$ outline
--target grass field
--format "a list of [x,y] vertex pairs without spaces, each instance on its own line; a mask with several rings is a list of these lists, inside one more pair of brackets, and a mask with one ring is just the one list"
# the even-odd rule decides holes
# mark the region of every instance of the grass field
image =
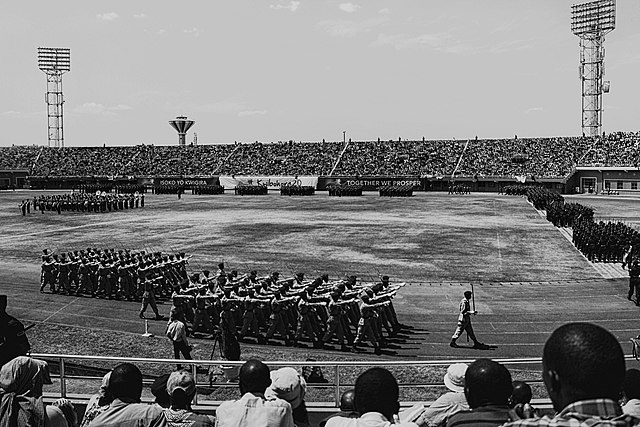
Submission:
[[[261,275],[276,269],[289,276],[294,269],[312,276],[325,271],[334,279],[351,272],[367,282],[379,274],[388,274],[392,281],[412,283],[399,293],[394,303],[402,321],[417,328],[394,339],[383,357],[411,359],[541,356],[542,344],[554,328],[571,320],[586,320],[602,324],[616,334],[629,354],[628,338],[638,334],[640,309],[626,300],[626,280],[605,280],[550,223],[545,220],[522,198],[488,194],[452,196],[441,193],[418,193],[413,198],[380,198],[372,193],[356,198],[334,198],[321,193],[311,197],[253,196],[184,196],[181,201],[170,195],[147,195],[145,208],[103,214],[57,213],[33,213],[23,218],[17,202],[40,192],[0,192],[0,281],[3,292],[9,294],[9,313],[38,325],[28,333],[35,351],[111,355],[140,354],[157,357],[170,357],[169,343],[158,337],[144,343],[139,337],[143,327],[137,316],[138,304],[70,297],[38,293],[40,253],[44,247],[61,252],[90,246],[187,252],[194,255],[190,265],[194,269],[212,268],[223,259],[228,267],[242,272],[255,268]],[[456,322],[458,301],[473,281],[479,315],[474,318],[474,327],[481,340],[498,346],[493,350],[450,349],[447,344]],[[570,199],[595,207],[597,217],[620,218],[636,226],[640,221],[637,199],[592,197]],[[320,359],[368,358],[374,355],[347,355],[332,351],[290,350],[247,345],[243,353],[302,360],[310,355]],[[209,358],[211,341],[196,340],[196,357]],[[165,322],[150,322],[151,331],[162,338]]]

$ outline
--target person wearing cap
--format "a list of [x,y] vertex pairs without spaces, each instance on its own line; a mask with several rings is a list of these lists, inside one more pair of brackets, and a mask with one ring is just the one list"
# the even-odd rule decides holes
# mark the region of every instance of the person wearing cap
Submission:
[[244,363],[240,369],[239,380],[239,386],[242,397],[238,400],[222,402],[216,411],[216,427],[251,427],[255,426],[268,427],[294,427],[291,404],[284,400],[276,397],[267,398],[266,392],[272,381],[268,367],[260,361],[252,359]]
[[446,426],[447,421],[451,415],[463,410],[470,410],[464,392],[465,380],[465,376],[468,366],[463,363],[457,363],[449,366],[444,376],[444,383],[449,391],[436,399],[420,416],[415,423],[420,427],[433,426],[443,427]]
[[374,329],[377,316],[376,309],[383,307],[389,303],[388,301],[377,303],[371,303],[369,295],[365,294],[360,296],[360,320],[359,318],[357,333],[352,345],[352,352],[358,352],[357,347],[366,337],[373,345],[375,354],[381,354],[380,343],[380,338]]
[[270,399],[280,398],[286,401],[291,405],[293,418],[294,422],[297,427],[304,427],[309,425],[309,418],[304,399],[307,385],[305,379],[293,368],[289,367],[285,367],[270,372],[271,384],[265,392],[265,398]]
[[471,322],[471,315],[477,314],[477,311],[471,309],[470,300],[472,296],[472,291],[465,291],[464,296],[459,305],[459,313],[457,327],[451,339],[450,346],[455,348],[458,347],[456,341],[461,335],[463,331],[467,332],[469,338],[473,340],[474,344],[474,348],[482,348],[484,345],[477,340]]
[[0,367],[16,357],[26,355],[30,349],[30,345],[26,335],[24,325],[18,320],[6,312],[7,302],[7,295],[0,295]]
[[194,378],[190,372],[183,370],[171,372],[166,384],[166,390],[170,398],[170,407],[163,409],[163,412],[169,427],[183,427],[187,426],[194,427],[213,427],[215,424],[215,417],[202,414],[197,414],[192,411],[191,403],[195,395],[196,389]]

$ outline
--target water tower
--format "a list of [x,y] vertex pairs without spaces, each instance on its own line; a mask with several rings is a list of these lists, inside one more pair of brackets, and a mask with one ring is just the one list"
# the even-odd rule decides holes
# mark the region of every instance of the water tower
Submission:
[[189,129],[194,125],[195,121],[191,120],[188,120],[186,116],[179,116],[174,120],[168,122],[178,133],[179,138],[178,142],[180,146],[186,146],[186,134]]

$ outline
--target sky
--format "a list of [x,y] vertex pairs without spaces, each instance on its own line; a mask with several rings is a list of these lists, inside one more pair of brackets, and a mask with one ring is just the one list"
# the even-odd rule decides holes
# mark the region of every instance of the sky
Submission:
[[[177,135],[167,122],[182,114],[196,122],[186,137],[189,143],[196,132],[199,144],[246,142],[343,140],[343,130],[352,140],[500,138],[581,135],[581,90],[578,76],[579,39],[570,32],[570,5],[578,1],[554,0],[214,0],[165,1],[161,0],[60,1],[3,2],[0,24],[0,125],[3,130],[0,145],[47,145],[46,76],[37,67],[37,47],[67,47],[71,49],[71,71],[63,76],[65,146],[132,145],[141,144],[176,145]],[[611,80],[611,92],[603,96],[603,131],[639,131],[640,67],[640,0],[617,0],[616,29],[606,36],[605,80]]]

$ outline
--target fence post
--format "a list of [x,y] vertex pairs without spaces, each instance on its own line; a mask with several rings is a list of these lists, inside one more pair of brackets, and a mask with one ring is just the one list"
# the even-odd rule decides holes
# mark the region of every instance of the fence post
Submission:
[[334,399],[335,407],[339,407],[340,399],[340,390],[339,365],[335,365],[334,368],[335,384]]
[[59,360],[60,378],[60,384],[61,396],[62,398],[66,398],[66,383],[65,366],[65,362],[64,358],[61,357]]
[[193,400],[193,404],[196,405],[198,404],[198,396],[197,387],[198,383],[197,378],[197,365],[193,364],[191,365],[192,369],[192,374],[194,378],[195,390],[195,394]]

